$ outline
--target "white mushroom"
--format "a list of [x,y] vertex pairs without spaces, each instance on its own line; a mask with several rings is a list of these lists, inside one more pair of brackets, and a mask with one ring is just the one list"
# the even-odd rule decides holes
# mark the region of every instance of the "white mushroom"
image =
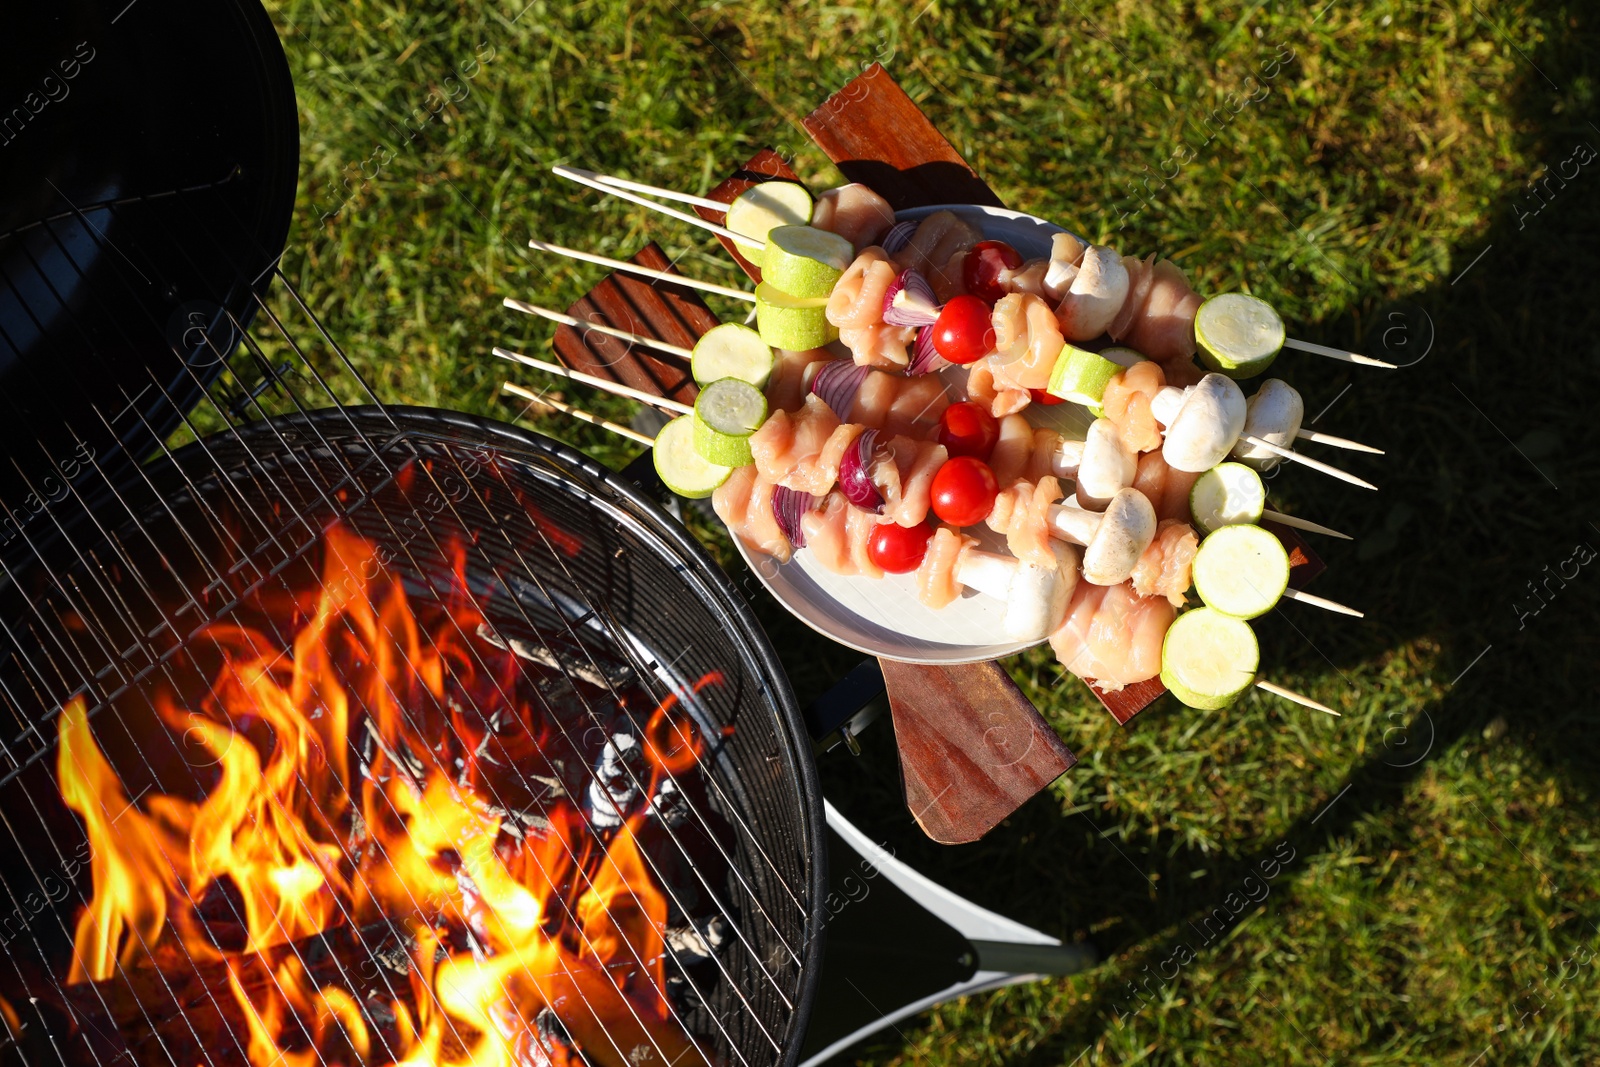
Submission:
[[1069,290],[1055,312],[1063,335],[1068,341],[1084,341],[1093,339],[1103,333],[1119,312],[1129,292],[1130,276],[1120,256],[1111,249],[1100,246],[1092,246],[1085,251]]
[[1091,425],[1086,435],[1076,475],[1078,503],[1084,507],[1096,511],[1102,510],[1116,493],[1132,485],[1137,473],[1137,456],[1125,446],[1115,423],[1105,418],[1099,418]]
[[[1246,402],[1242,391],[1236,382],[1222,374],[1212,373],[1207,375],[1184,396],[1177,412],[1168,422],[1162,450],[1163,458],[1170,467],[1187,472],[1200,473],[1210,469],[1226,457],[1243,432],[1246,418]],[[1156,398],[1164,411],[1169,405],[1159,392]],[[1153,413],[1158,405],[1152,402]]]
[[1154,509],[1146,497],[1136,489],[1126,488],[1115,494],[1103,514],[1067,504],[1053,505],[1049,517],[1052,532],[1059,538],[1086,546],[1083,555],[1083,578],[1092,584],[1107,586],[1119,584],[1130,576],[1140,557],[1154,540],[1158,524]]
[[1062,439],[1050,457],[1051,473],[1059,479],[1076,480],[1082,462],[1086,441]]
[[[1290,384],[1278,379],[1267,379],[1247,402],[1243,434],[1264,440],[1281,448],[1290,448],[1294,442],[1304,418],[1304,404],[1300,395]],[[1233,457],[1260,470],[1268,470],[1282,461],[1279,455],[1263,447],[1241,440],[1232,449]]]
[[1016,640],[1041,641],[1060,626],[1078,579],[1077,550],[1065,542],[1053,541],[1051,546],[1056,559],[1056,566],[1048,567],[969,547],[962,551],[956,563],[955,578],[961,584],[1006,602],[1002,625],[1007,638]]
[[1079,263],[1083,256],[1086,246],[1071,233],[1060,233],[1053,237],[1050,257],[1043,281],[1043,288],[1046,295],[1058,303],[1066,296],[1079,271]]

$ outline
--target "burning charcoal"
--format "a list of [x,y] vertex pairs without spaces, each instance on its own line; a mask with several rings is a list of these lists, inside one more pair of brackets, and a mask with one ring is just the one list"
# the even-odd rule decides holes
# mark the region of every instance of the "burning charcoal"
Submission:
[[603,747],[595,768],[595,778],[588,787],[586,805],[592,825],[598,829],[612,828],[620,825],[628,812],[639,799],[640,791],[637,783],[647,777],[643,752],[638,739],[628,734],[617,733],[612,735]]
[[668,929],[665,933],[665,942],[669,953],[675,962],[685,969],[711,961],[726,939],[728,931],[727,922],[719,915],[715,915],[704,921],[692,920],[690,926]]
[[651,802],[648,811],[650,817],[658,819],[667,826],[675,829],[683,825],[690,816],[690,803],[674,779],[667,778],[663,782]]

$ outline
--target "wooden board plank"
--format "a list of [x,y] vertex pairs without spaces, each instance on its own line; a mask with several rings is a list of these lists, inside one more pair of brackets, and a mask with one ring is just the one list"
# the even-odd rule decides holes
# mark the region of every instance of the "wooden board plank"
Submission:
[[1003,206],[1000,200],[880,64],[874,64],[832,96],[802,122],[813,139],[850,181],[868,185],[897,210],[940,203],[965,203]]
[[[613,272],[567,310],[567,314],[580,320],[610,326],[687,348],[719,321],[694,290],[666,282]],[[635,388],[690,404],[698,392],[685,360],[592,331],[561,325],[552,341],[561,362],[572,369],[625,384]],[[659,270],[674,270],[670,261],[657,245],[651,242],[632,258],[633,262]]]
[[[1004,206],[999,197],[990,189],[880,65],[875,64],[829,98],[803,122],[817,144],[850,180],[869,185],[897,210],[934,203],[968,203]],[[1089,687],[1120,725],[1124,724],[1167,691],[1157,678],[1108,693]],[[1273,529],[1291,553],[1291,584],[1300,589],[1325,567],[1298,531],[1276,525]]]
[[935,841],[951,845],[977,840],[1076,763],[1076,759],[1005,673],[992,662],[934,669],[881,659],[899,751],[905,800],[917,824]]

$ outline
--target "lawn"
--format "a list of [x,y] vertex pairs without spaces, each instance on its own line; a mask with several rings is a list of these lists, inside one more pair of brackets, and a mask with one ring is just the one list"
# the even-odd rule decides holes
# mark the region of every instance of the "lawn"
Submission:
[[[838,5],[440,2],[271,3],[294,70],[302,117],[302,189],[285,267],[387,402],[447,406],[511,420],[493,344],[542,351],[549,332],[501,309],[504,294],[564,307],[601,271],[530,254],[528,236],[625,256],[652,237],[701,276],[733,282],[735,269],[704,234],[561,183],[548,168],[567,161],[699,193],[761,145],[778,147],[819,188],[840,180],[797,121],[866,64],[881,60],[1007,202],[1128,250],[1161,251],[1185,267],[1202,290],[1250,289],[1281,309],[1294,336],[1364,350],[1406,365],[1389,373],[1293,354],[1279,362],[1327,430],[1385,446],[1383,459],[1340,457],[1383,488],[1375,495],[1299,470],[1271,483],[1280,505],[1358,535],[1319,546],[1331,566],[1316,591],[1367,610],[1360,622],[1292,606],[1260,627],[1270,676],[1343,711],[1336,720],[1257,694],[1223,713],[1199,714],[1165,700],[1121,730],[1081,685],[1040,654],[1006,664],[1082,762],[978,845],[944,849],[921,838],[899,799],[889,730],[875,726],[859,760],[838,751],[821,760],[829,797],[902,857],[972,898],[1065,939],[1092,938],[1109,958],[1094,972],[950,1004],[853,1053],[868,1064],[1263,1063],[1585,1063],[1600,1057],[1600,896],[1597,708],[1600,518],[1600,176],[1596,8],[1563,2],[1134,3]],[[805,701],[854,662],[757,596],[755,602]],[[630,449],[553,415],[531,425],[620,464]],[[627,405],[571,388],[567,398],[626,420]],[[720,559],[731,560],[720,531],[693,520]]]

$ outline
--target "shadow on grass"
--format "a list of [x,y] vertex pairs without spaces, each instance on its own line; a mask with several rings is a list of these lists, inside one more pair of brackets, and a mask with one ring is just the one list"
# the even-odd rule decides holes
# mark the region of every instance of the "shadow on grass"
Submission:
[[[902,858],[959,892],[1064,938],[1109,925],[1095,940],[1105,955],[1131,954],[1123,973],[1153,973],[1188,947],[1204,954],[1223,915],[1232,927],[1273,899],[1232,913],[1227,898],[1292,849],[1274,894],[1363,819],[1395,811],[1432,761],[1470,737],[1518,745],[1589,798],[1600,794],[1595,621],[1600,572],[1600,462],[1596,426],[1600,370],[1600,158],[1572,172],[1575,145],[1600,146],[1600,130],[1581,115],[1552,113],[1558,84],[1583,72],[1568,42],[1593,37],[1592,14],[1565,39],[1547,43],[1525,63],[1513,111],[1529,133],[1528,154],[1558,175],[1529,194],[1520,176],[1503,190],[1483,238],[1452,252],[1452,278],[1393,305],[1361,293],[1350,310],[1356,324],[1326,323],[1329,337],[1364,334],[1368,352],[1406,365],[1398,372],[1314,366],[1338,388],[1350,384],[1319,428],[1383,445],[1388,457],[1372,462],[1334,460],[1382,484],[1375,496],[1302,471],[1292,474],[1298,511],[1360,534],[1355,550],[1341,552],[1316,591],[1367,610],[1364,624],[1292,607],[1286,621],[1262,626],[1263,661],[1298,672],[1338,671],[1385,662],[1407,644],[1422,648],[1442,696],[1386,723],[1383,741],[1331,796],[1309,803],[1278,842],[1242,856],[1203,852],[1168,834],[1141,842],[1162,890],[1134,860],[1093,840],[1078,817],[1063,819],[1054,797],[1037,797],[985,841],[951,850],[930,844],[906,824],[887,719],[862,739],[867,750],[857,762],[836,753],[822,761],[827,794],[869,833],[892,842]],[[1067,1062],[1106,1030],[1116,1012],[1138,1004],[1128,989],[1112,989],[1076,1006],[1042,1042],[1004,1062],[1022,1067]],[[762,613],[777,646],[785,650],[803,700],[855,662],[774,610]],[[1173,715],[1192,714],[1165,699],[1129,728],[1167,731]],[[892,1039],[857,1051],[893,1054]]]

